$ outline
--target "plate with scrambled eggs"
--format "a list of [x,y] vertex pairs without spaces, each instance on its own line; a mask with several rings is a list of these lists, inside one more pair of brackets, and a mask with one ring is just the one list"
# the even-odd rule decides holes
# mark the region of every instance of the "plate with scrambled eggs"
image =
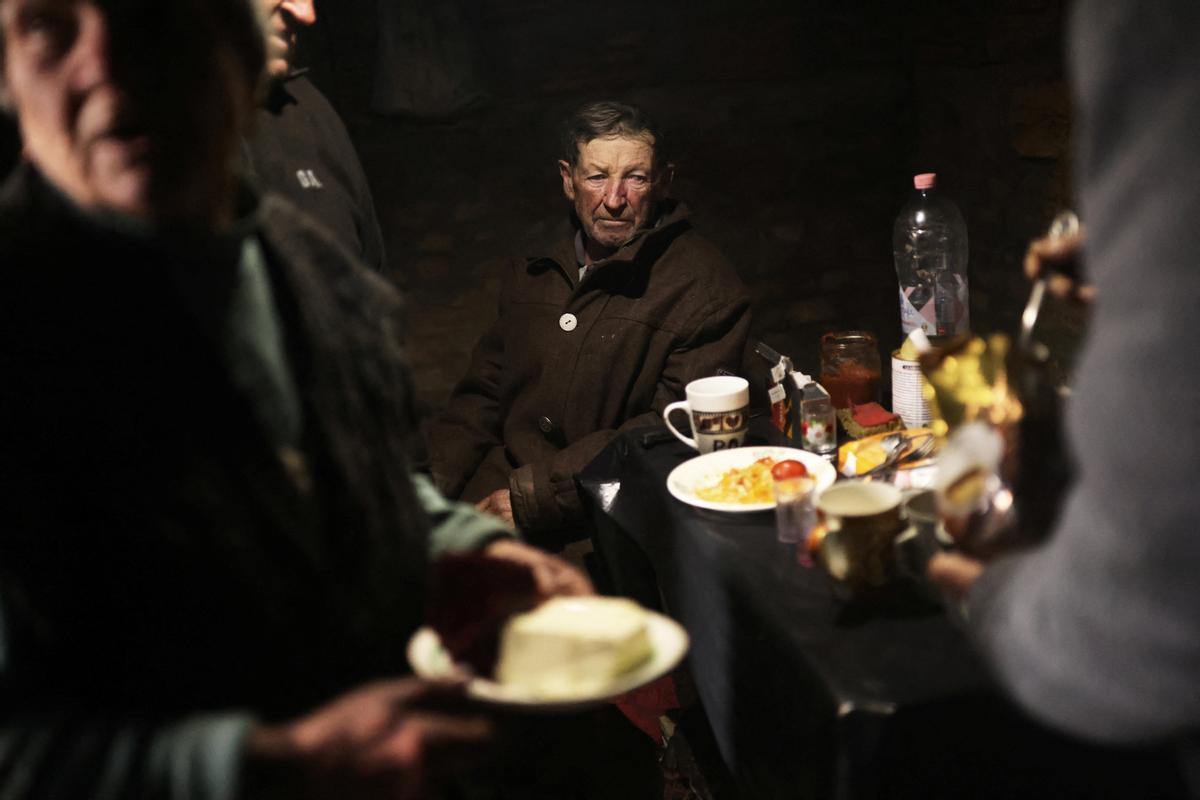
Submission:
[[816,454],[794,448],[763,446],[749,446],[697,456],[676,467],[667,478],[667,490],[682,502],[705,509],[735,512],[751,512],[774,508],[772,468],[779,462],[790,460],[801,462],[816,483],[816,491],[821,491],[833,484],[837,474],[834,466]]

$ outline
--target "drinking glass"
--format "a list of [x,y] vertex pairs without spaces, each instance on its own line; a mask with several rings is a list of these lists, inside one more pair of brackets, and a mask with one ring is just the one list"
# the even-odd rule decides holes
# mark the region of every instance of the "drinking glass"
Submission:
[[795,477],[775,481],[773,486],[776,503],[775,509],[778,540],[783,543],[803,545],[816,521],[816,513],[812,503],[815,481],[809,477]]

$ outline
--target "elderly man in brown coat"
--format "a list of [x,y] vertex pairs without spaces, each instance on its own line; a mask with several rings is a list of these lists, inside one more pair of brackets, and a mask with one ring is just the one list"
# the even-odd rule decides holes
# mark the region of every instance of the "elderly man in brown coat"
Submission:
[[727,260],[691,227],[685,207],[663,197],[673,172],[664,155],[662,134],[637,107],[599,101],[580,108],[565,124],[560,169],[564,193],[571,204],[570,224],[534,255],[511,262],[500,299],[498,320],[476,346],[468,373],[426,433],[434,478],[441,491],[508,519],[540,545],[558,547],[580,528],[581,507],[574,476],[622,430],[656,421],[667,403],[680,398],[688,381],[738,367],[750,321],[749,303],[743,284]]

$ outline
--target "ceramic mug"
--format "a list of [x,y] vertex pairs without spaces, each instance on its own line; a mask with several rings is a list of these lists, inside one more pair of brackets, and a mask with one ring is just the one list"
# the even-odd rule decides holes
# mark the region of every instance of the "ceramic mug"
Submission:
[[887,585],[894,575],[894,540],[903,529],[902,495],[899,489],[888,483],[856,480],[838,482],[823,492],[814,500],[819,522],[812,535],[817,558],[843,595],[854,598],[868,595]]
[[[689,382],[685,388],[686,400],[671,403],[664,409],[663,418],[667,426],[676,437],[702,454],[742,446],[748,428],[749,384],[745,379],[735,376],[714,376]],[[689,437],[680,432],[671,422],[670,415],[675,410],[686,410],[693,436]]]

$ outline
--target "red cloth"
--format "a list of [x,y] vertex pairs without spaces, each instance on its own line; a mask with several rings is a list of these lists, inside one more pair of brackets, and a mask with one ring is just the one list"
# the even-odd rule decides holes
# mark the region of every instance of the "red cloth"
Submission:
[[659,718],[669,711],[680,707],[673,678],[668,674],[646,685],[615,698],[613,702],[618,708],[632,723],[649,736],[657,745],[662,742],[662,733],[659,727]]

